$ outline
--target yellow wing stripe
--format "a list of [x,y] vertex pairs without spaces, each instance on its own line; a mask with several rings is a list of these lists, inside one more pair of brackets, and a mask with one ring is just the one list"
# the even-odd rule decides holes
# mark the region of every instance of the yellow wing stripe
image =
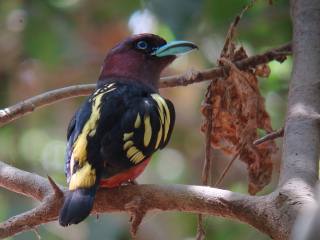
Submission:
[[123,150],[126,151],[129,147],[133,146],[134,142],[133,144],[133,141],[129,141],[125,142],[125,144],[123,146]]
[[127,150],[126,154],[127,156],[130,160],[131,161],[136,164],[137,164],[142,161],[142,160],[146,158],[145,157],[143,153],[138,149],[134,146],[132,146]]
[[168,107],[164,99],[160,96],[159,95],[159,99],[164,107],[165,111],[165,118],[166,116],[165,123],[165,127],[164,140],[168,139],[167,138],[168,132],[169,132],[170,120],[170,112]]
[[151,139],[152,133],[152,129],[150,120],[150,116],[149,115],[145,115],[144,118],[144,127],[145,125],[144,132],[144,145],[146,148],[149,144]]
[[166,102],[165,101],[159,94],[151,94],[151,97],[156,101],[158,106],[159,106],[158,111],[159,109],[160,118],[164,126],[164,135],[163,133],[164,142],[167,138],[168,132],[169,132],[170,122],[170,112]]
[[106,91],[104,92],[107,93],[108,93],[115,90],[117,88],[113,88],[109,89]]
[[[79,165],[82,166],[87,159],[87,152],[86,150],[88,142],[87,141],[87,135],[92,136],[95,134],[97,123],[100,117],[100,112],[99,110],[103,94],[98,94],[95,98],[93,103],[90,117],[87,122],[86,122],[82,131],[77,138],[73,145],[73,150],[72,157],[75,161],[79,162]],[[72,169],[71,167],[70,170]]]
[[140,151],[138,152],[134,155],[132,156],[131,161],[136,164],[137,164],[143,160],[145,159],[145,158],[144,154]]
[[[151,94],[151,96],[157,104],[157,108],[159,115],[159,131],[157,132],[157,136],[155,144],[155,149],[158,149],[160,144],[163,139],[164,142],[167,138],[170,126],[170,112],[167,104],[165,100],[158,94]],[[124,143],[123,148],[125,152],[127,157],[129,158],[131,162],[137,164],[146,158],[142,151],[135,146],[134,145],[134,141],[130,140],[134,135],[134,131],[132,132],[124,133],[123,138]],[[152,128],[150,115],[146,114],[143,117],[138,113],[134,122],[134,128],[139,128],[143,120],[144,125],[144,129],[143,142],[144,147],[148,147],[150,145],[151,139],[154,133]]]
[[131,159],[133,155],[134,155],[138,152],[140,151],[134,146],[133,146],[129,148],[127,152],[127,157]]
[[94,99],[97,95],[110,92],[116,89],[116,87],[112,88],[115,84],[116,83],[113,83],[105,85],[104,86],[98,89],[93,93],[92,97],[93,98],[89,100],[90,102],[94,100]]
[[[124,143],[123,148],[124,151],[126,151],[126,155],[130,160],[132,162],[136,164],[137,164],[142,161],[145,157],[143,153],[137,148],[134,146],[134,142],[131,140],[134,134],[134,132],[127,132],[129,133],[124,133],[123,138]],[[147,128],[150,135],[149,134],[145,134],[144,138],[144,142],[145,144],[149,144],[151,139],[152,129],[151,130],[150,116],[144,116],[145,131]],[[138,128],[141,126],[141,122],[142,122],[140,114],[138,112],[136,119],[134,123],[134,128]]]
[[101,100],[105,92],[110,92],[116,89],[116,87],[112,87],[116,84],[115,83],[111,83],[111,84],[106,85],[102,88],[97,89],[92,96],[90,100],[92,103],[91,115],[85,124],[81,132],[77,138],[73,145],[73,150],[70,163],[70,172],[71,176],[73,173],[73,169],[75,162],[78,162],[80,167],[84,165],[87,160],[87,150],[86,150],[88,142],[87,141],[87,136],[93,137],[96,133],[96,131],[97,123],[100,117],[100,113],[99,109],[101,105]]
[[163,134],[164,129],[163,126],[165,124],[164,109],[162,102],[160,98],[163,98],[160,95],[156,94],[151,94],[151,96],[156,102],[158,107],[158,111],[160,118],[160,126],[159,131],[157,137],[155,148],[156,149],[158,149],[160,142],[162,137],[164,137]]
[[86,188],[91,187],[95,184],[96,178],[96,173],[95,171],[88,162],[86,162],[81,169],[80,169],[74,174],[71,177],[69,185],[69,190],[74,190],[78,188]]
[[115,83],[111,83],[107,85],[107,87],[108,89],[115,85]]
[[138,112],[134,125],[135,128],[139,128],[141,124],[141,118],[139,113]]
[[123,141],[127,141],[127,140],[131,139],[134,133],[135,132],[130,132],[128,133],[124,133],[123,137]]
[[161,124],[160,123],[160,128],[158,133],[156,143],[155,148],[156,150],[159,146],[162,136],[163,129]]
[[159,115],[160,115],[161,122],[163,125],[164,121],[164,117],[163,106],[160,99],[161,97],[160,95],[156,94],[151,94],[151,97],[157,102]]

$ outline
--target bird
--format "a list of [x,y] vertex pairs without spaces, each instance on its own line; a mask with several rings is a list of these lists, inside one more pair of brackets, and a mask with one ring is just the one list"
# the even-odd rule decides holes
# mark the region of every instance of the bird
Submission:
[[127,182],[133,182],[143,171],[156,151],[164,148],[169,142],[175,122],[175,110],[172,102],[160,95],[158,90],[160,75],[163,69],[175,60],[178,56],[198,48],[194,43],[187,41],[173,41],[168,43],[160,36],[148,33],[131,35],[111,49],[105,57],[97,83],[95,91],[89,96],[75,113],[70,122],[67,131],[67,145],[65,161],[65,172],[69,189],[65,195],[63,205],[59,213],[59,222],[61,226],[67,226],[73,224],[77,224],[85,219],[91,212],[97,190],[101,187],[110,188],[118,187]]

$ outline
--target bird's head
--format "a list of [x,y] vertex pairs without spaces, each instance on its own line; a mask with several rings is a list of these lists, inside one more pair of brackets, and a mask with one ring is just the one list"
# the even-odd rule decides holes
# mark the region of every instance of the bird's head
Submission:
[[178,56],[197,48],[195,44],[185,41],[175,41],[167,43],[163,38],[153,34],[138,34],[140,35],[135,35],[128,38],[123,41],[110,50],[105,59],[102,68],[98,84],[109,80],[110,79],[121,79],[131,81],[136,81],[153,86],[153,87],[157,88],[158,83],[161,71],[173,61]]

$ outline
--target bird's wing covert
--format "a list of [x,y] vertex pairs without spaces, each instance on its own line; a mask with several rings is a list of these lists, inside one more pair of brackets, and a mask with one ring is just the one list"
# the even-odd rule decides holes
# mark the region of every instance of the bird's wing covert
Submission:
[[125,154],[129,161],[135,164],[139,163],[147,157],[151,156],[156,150],[161,149],[167,144],[170,138],[175,119],[175,113],[173,105],[170,101],[165,99],[156,93],[152,93],[147,97],[137,100],[134,104],[135,107],[130,108],[126,113],[123,119],[122,118],[123,132],[122,141],[123,145],[122,147]]

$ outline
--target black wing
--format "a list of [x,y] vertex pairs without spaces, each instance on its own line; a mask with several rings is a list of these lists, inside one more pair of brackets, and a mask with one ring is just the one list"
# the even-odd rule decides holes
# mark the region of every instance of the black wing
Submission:
[[[101,151],[105,169],[104,176],[106,178],[129,168],[139,163],[152,155],[156,151],[163,148],[169,141],[173,128],[175,120],[175,113],[173,105],[169,100],[165,99],[155,92],[138,87],[131,87],[122,92],[122,103],[117,105],[122,105],[121,116],[109,131],[105,132],[101,145]],[[113,117],[109,115],[109,119]]]
[[149,93],[142,95],[138,94],[132,97],[128,102],[119,122],[115,125],[113,129],[105,135],[101,147],[102,147],[101,151],[107,164],[111,165],[113,172],[117,172],[135,165],[149,157],[156,151],[165,147],[169,140],[172,132],[175,120],[175,113],[173,105],[170,101],[163,98],[158,93]]

